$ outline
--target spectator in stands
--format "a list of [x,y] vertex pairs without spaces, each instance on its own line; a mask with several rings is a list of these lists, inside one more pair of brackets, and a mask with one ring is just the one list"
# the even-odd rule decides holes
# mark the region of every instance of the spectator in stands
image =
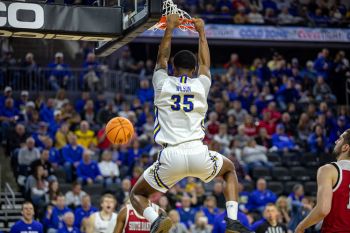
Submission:
[[309,117],[306,113],[302,113],[300,116],[299,121],[297,127],[297,133],[299,140],[300,140],[305,144],[309,138],[310,134],[311,134],[311,130],[312,122],[311,122]]
[[[314,69],[316,70],[317,74],[322,76],[326,79],[327,79],[329,70],[330,70],[331,66],[331,62],[328,57],[329,57],[329,50],[327,49],[323,49],[318,55],[317,59],[314,62]],[[318,9],[317,12],[320,13],[320,9]]]
[[294,232],[294,231],[299,223],[307,216],[313,208],[315,204],[313,198],[307,197],[303,197],[301,201],[302,202],[292,202],[291,205],[292,212],[291,213],[291,220],[288,226],[289,229]]
[[54,100],[54,106],[55,110],[61,110],[64,104],[68,103],[69,101],[67,97],[66,96],[66,91],[63,89],[59,89],[61,90],[58,90],[56,94],[56,98]]
[[132,175],[130,182],[131,180],[131,186],[133,187],[136,183],[137,181],[143,173],[144,171],[142,167],[136,166],[133,168]]
[[100,183],[104,180],[99,169],[98,165],[95,161],[91,160],[91,156],[93,152],[88,150],[84,150],[83,156],[81,161],[77,167],[77,181],[82,184],[86,184],[91,185],[95,183]]
[[40,209],[44,207],[46,203],[45,195],[48,190],[48,182],[45,178],[45,172],[43,166],[39,165],[33,170],[33,175],[29,176],[26,182],[25,188],[26,196],[30,198],[33,202],[34,206],[35,205]]
[[246,115],[246,118],[245,116],[243,127],[244,125],[244,131],[247,136],[252,137],[256,137],[258,133],[258,130],[254,121],[254,118],[250,115]]
[[75,107],[76,111],[80,114],[84,109],[84,107],[87,101],[90,100],[90,92],[84,92],[84,90],[81,94],[81,98],[76,101]]
[[97,139],[95,136],[95,135],[94,131],[90,130],[90,126],[88,122],[86,121],[82,121],[80,124],[80,129],[74,132],[77,137],[77,143],[82,146],[86,149],[94,149],[97,145]]
[[265,208],[264,211],[264,217],[266,220],[267,221],[263,223],[257,228],[256,233],[275,232],[283,233],[287,233],[288,232],[286,226],[278,222],[278,214],[279,216],[278,210],[275,204],[271,203],[268,203]]
[[253,138],[248,141],[247,145],[243,149],[242,155],[242,159],[247,166],[250,171],[256,167],[271,167],[271,165],[268,161],[266,153],[267,153],[267,148],[256,143],[255,138],[254,140]]
[[207,218],[209,226],[210,225],[214,225],[215,216],[219,214],[219,210],[216,205],[216,200],[214,196],[208,196],[205,201],[204,204],[204,205],[201,210]]
[[[279,105],[282,110],[286,110],[289,103],[297,102],[300,98],[300,94],[296,88],[294,78],[288,78],[286,85],[284,89],[281,88],[279,92],[278,101]],[[278,115],[281,116],[281,114]]]
[[68,144],[68,134],[70,133],[69,128],[69,124],[67,123],[62,123],[57,131],[55,135],[55,148],[60,149],[61,149]]
[[309,151],[316,154],[324,153],[329,151],[327,137],[326,139],[325,129],[323,129],[320,125],[316,125],[314,128],[314,132],[309,136],[308,141]]
[[238,9],[238,12],[235,14],[234,19],[234,23],[237,24],[244,24],[248,22],[249,22],[249,20],[245,12],[246,11],[244,7],[242,6],[241,5]]
[[287,226],[289,226],[288,225],[290,221],[290,213],[291,211],[290,204],[288,201],[287,197],[284,196],[280,196],[277,200],[276,202],[276,206],[279,212],[279,218],[278,222],[281,223],[282,223]]
[[209,119],[207,123],[205,124],[205,128],[206,128],[208,133],[208,137],[211,138],[216,134],[219,132],[220,121],[219,123],[218,118],[218,114],[215,112],[210,112],[209,115]]
[[7,137],[6,148],[6,154],[8,155],[16,149],[24,147],[26,143],[26,139],[28,138],[29,134],[28,134],[24,125],[20,123],[18,123],[13,130],[10,131]]
[[26,176],[28,173],[28,171],[32,162],[40,158],[40,153],[38,149],[36,148],[35,147],[35,142],[33,138],[31,137],[29,138],[27,138],[25,147],[19,149],[18,156],[18,163],[21,175]]
[[53,205],[57,204],[56,202],[57,198],[61,193],[58,181],[56,180],[54,180],[49,182],[48,191],[45,198],[46,199],[46,203],[48,203]]
[[289,11],[288,7],[283,7],[280,14],[278,16],[278,23],[282,25],[287,24],[291,24],[295,23],[295,21],[294,16],[289,13]]
[[10,233],[20,233],[27,232],[44,233],[42,224],[34,219],[35,212],[34,211],[34,207],[32,203],[27,201],[22,204],[22,209],[21,213],[22,215],[22,219],[16,222],[11,228]]
[[80,229],[75,226],[74,225],[75,218],[73,213],[71,212],[66,212],[63,216],[63,220],[64,222],[63,227],[58,230],[58,233],[80,233]]
[[267,132],[268,135],[271,136],[275,133],[276,127],[275,118],[274,120],[271,116],[271,112],[267,111],[266,111],[264,112],[263,113],[263,119],[259,122],[258,127],[259,128],[265,128]]
[[169,233],[188,233],[188,231],[185,225],[181,222],[180,221],[180,217],[178,211],[174,210],[171,210],[168,214],[168,215],[172,222],[172,226],[170,230],[169,229]]
[[154,97],[154,92],[153,87],[150,86],[148,79],[142,79],[140,82],[140,88],[138,89],[136,94],[138,98],[141,102],[143,104],[147,102],[152,102]]
[[54,121],[54,99],[50,98],[48,98],[46,104],[42,104],[40,111],[40,119],[45,122],[50,123]]
[[64,63],[64,57],[63,53],[59,52],[55,53],[55,58],[54,62],[50,63],[48,66],[49,71],[48,72],[49,83],[51,88],[55,91],[57,91],[61,88],[67,89],[69,85],[70,79],[72,74],[68,65]]
[[253,6],[252,8],[251,6],[251,11],[248,15],[248,22],[252,24],[264,24],[264,19],[262,15],[262,14],[259,13],[257,7]]
[[272,147],[272,143],[271,136],[268,135],[266,128],[260,128],[259,130],[259,134],[256,139],[256,143],[259,145],[261,145],[268,149],[270,149]]
[[81,207],[75,209],[75,221],[74,225],[80,230],[84,220],[85,222],[91,214],[97,212],[98,210],[98,209],[91,205],[91,199],[89,195],[87,194],[85,194],[81,199]]
[[99,125],[102,125],[107,123],[112,118],[117,116],[117,110],[112,100],[108,101],[106,106],[100,109],[98,113],[97,114],[96,120]]
[[348,123],[347,125],[346,118],[344,116],[340,116],[339,118],[338,116],[337,123],[330,129],[329,138],[328,136],[329,144],[331,144],[332,145],[341,134],[348,128]]
[[218,181],[214,183],[213,191],[212,192],[212,197],[213,195],[216,199],[217,207],[220,209],[225,209],[225,201],[223,191],[223,183],[219,181]]
[[70,212],[71,212],[71,209],[66,206],[65,203],[65,199],[64,195],[59,195],[57,198],[56,205],[54,206],[49,205],[45,214],[44,220],[43,221],[48,233],[57,233],[58,229],[62,228],[64,226],[63,217],[65,213]]
[[18,110],[15,106],[14,104],[14,100],[11,98],[7,98],[4,103],[4,106],[0,108],[0,121],[1,131],[0,129],[1,134],[0,136],[2,140],[5,140],[6,136],[8,133],[10,129],[10,128],[15,126],[20,117],[20,114]]
[[66,205],[70,208],[75,209],[81,205],[82,199],[83,197],[87,195],[85,191],[82,190],[81,185],[81,184],[77,182],[73,182],[72,186],[72,190],[68,191],[65,195],[65,197]]
[[293,204],[294,202],[299,203],[301,202],[304,197],[304,188],[302,184],[297,184],[293,186],[293,192],[288,196],[289,202]]
[[256,183],[256,189],[250,194],[248,203],[247,204],[247,209],[250,211],[257,211],[261,213],[262,213],[266,204],[275,202],[277,198],[275,194],[270,190],[267,189],[267,187],[266,180],[263,178],[259,178]]
[[129,194],[131,189],[131,182],[128,178],[124,178],[122,181],[121,185],[121,189],[117,190],[116,194],[116,198],[119,204],[120,203],[125,203],[125,201],[129,198]]
[[212,226],[208,224],[208,219],[204,214],[202,211],[198,211],[195,215],[195,224],[192,224],[190,227],[190,229],[191,233],[211,233],[212,227]]
[[98,166],[101,172],[102,177],[103,175],[105,185],[107,186],[111,184],[116,182],[116,180],[119,176],[119,169],[117,163],[113,162],[112,159],[112,155],[111,151],[105,150],[102,154],[102,159]]
[[4,89],[4,94],[2,95],[0,95],[0,108],[4,107],[5,101],[8,98],[12,98],[13,96],[12,87],[10,86],[6,86]]
[[280,124],[275,128],[277,129],[275,134],[272,135],[272,143],[276,150],[281,152],[298,151],[299,149],[298,145],[295,144],[292,138],[285,133],[285,129],[283,125],[281,124]]
[[84,87],[84,90],[88,90],[92,91],[101,90],[101,85],[100,81],[101,73],[101,67],[98,61],[96,61],[96,57],[94,53],[90,52],[87,56],[86,59],[83,64],[82,82]]
[[15,102],[15,104],[16,108],[20,111],[20,114],[25,114],[25,108],[27,104],[29,101],[29,92],[25,90],[24,90],[22,91],[21,91],[20,95],[20,99]]
[[233,109],[231,109],[227,112],[227,116],[233,115],[235,117],[237,125],[239,125],[243,124],[245,119],[248,114],[247,110],[246,110],[242,108],[242,104],[239,100],[235,100],[233,103]]
[[33,132],[32,135],[33,139],[34,138],[36,146],[41,149],[43,149],[45,146],[45,140],[50,137],[50,135],[48,129],[48,123],[43,121],[39,122],[39,127],[36,132]]
[[[275,25],[277,22],[277,18],[275,14],[275,11],[273,9],[269,8],[267,8],[265,12],[264,18],[265,24],[271,24]],[[273,0],[268,0],[271,1]]]
[[336,102],[336,98],[332,93],[330,86],[325,82],[323,77],[322,76],[318,76],[317,79],[317,81],[313,87],[313,91],[312,92],[315,97],[316,101],[320,102],[325,101],[329,103],[334,103]]
[[215,135],[213,139],[214,140],[217,142],[221,144],[221,146],[227,150],[230,144],[232,137],[231,135],[228,135],[227,130],[227,125],[225,124],[221,124],[220,123],[219,130],[218,134]]
[[126,46],[122,52],[121,56],[118,60],[116,66],[116,68],[126,72],[137,72],[139,69],[138,65],[136,64],[135,60],[132,56],[129,48],[127,47]]
[[191,206],[191,199],[186,193],[181,199],[181,207],[177,208],[177,210],[180,216],[180,219],[181,223],[185,224],[185,226],[189,229],[191,225],[195,222],[195,215],[197,211],[198,210],[192,207]]
[[32,171],[34,171],[34,168],[40,165],[44,168],[44,176],[48,181],[57,180],[53,173],[54,172],[50,162],[49,161],[49,150],[44,149],[41,152],[40,158],[32,162],[31,165]]
[[77,166],[78,166],[83,154],[84,148],[77,143],[77,136],[74,134],[68,134],[68,144],[62,148],[61,153],[64,161],[64,165],[66,177],[67,182],[71,182],[73,179],[73,172]]
[[237,148],[242,149],[245,147],[250,138],[245,133],[244,129],[245,129],[244,125],[240,125],[238,128],[238,132],[233,138],[234,142],[234,146]]

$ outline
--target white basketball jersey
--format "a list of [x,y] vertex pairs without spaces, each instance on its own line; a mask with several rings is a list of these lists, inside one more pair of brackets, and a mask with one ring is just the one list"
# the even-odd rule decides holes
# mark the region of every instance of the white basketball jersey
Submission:
[[179,77],[169,76],[163,68],[155,72],[153,76],[153,85],[155,92],[155,97],[154,101],[155,109],[155,118],[154,138],[157,143],[163,145],[176,145],[185,142],[196,140],[202,140],[205,135],[204,120],[208,107],[207,102],[207,98],[211,83],[211,81],[208,77],[201,75],[197,78],[191,78],[184,76]]
[[94,212],[95,217],[94,228],[94,233],[113,233],[116,223],[117,218],[117,214],[113,212],[111,218],[107,220],[103,220],[101,217],[100,212],[96,212],[95,214]]

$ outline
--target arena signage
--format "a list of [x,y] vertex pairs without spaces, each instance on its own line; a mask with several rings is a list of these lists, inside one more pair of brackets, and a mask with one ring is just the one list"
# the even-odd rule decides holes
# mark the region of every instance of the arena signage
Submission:
[[[0,27],[6,26],[7,22],[11,27],[17,28],[38,29],[43,27],[44,23],[44,9],[40,5],[31,3],[19,3],[17,2],[9,4],[7,8],[4,2],[0,2],[0,12],[7,12],[7,17],[0,17]],[[19,16],[20,11],[29,11],[34,14],[33,15],[34,20],[24,20],[18,19],[18,14]]]
[[0,1],[0,36],[7,37],[35,38],[44,39],[76,40],[97,41],[109,41],[114,39],[123,34],[122,21],[110,19],[116,19],[122,15],[122,7],[95,7],[79,6],[81,7],[72,6],[18,2]]
[[[348,43],[350,42],[350,29],[320,28],[294,27],[283,27],[261,26],[249,26],[227,25],[216,25],[210,24],[206,26],[207,39],[233,40],[274,41],[282,41],[305,42],[325,42]],[[174,38],[196,38],[197,34],[190,31],[175,30],[174,34]],[[153,37],[162,37],[163,32],[158,30],[159,31],[145,31],[140,37],[139,39]]]

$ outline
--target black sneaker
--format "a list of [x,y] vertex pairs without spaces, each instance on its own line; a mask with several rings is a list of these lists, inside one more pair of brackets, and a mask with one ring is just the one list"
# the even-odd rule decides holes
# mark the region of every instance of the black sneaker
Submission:
[[165,215],[166,214],[161,213],[157,219],[153,222],[151,226],[150,233],[168,233],[169,231],[172,226],[172,222],[170,218]]
[[227,217],[225,218],[226,222],[226,228],[225,233],[253,233],[241,223],[237,220],[233,220]]

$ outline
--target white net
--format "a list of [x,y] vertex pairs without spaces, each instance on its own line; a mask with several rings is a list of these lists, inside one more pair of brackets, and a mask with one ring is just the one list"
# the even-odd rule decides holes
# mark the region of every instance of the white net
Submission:
[[[178,14],[180,19],[186,19],[185,23],[182,23],[179,27],[180,30],[185,31],[189,30],[194,31],[196,30],[192,29],[193,24],[187,21],[192,19],[192,18],[187,12],[177,7],[177,5],[171,0],[164,0],[163,3],[162,9],[163,11],[162,18],[164,18],[168,15],[173,14]],[[154,31],[159,29],[163,29],[163,31],[166,27],[166,21],[160,21],[148,30],[152,30]]]

